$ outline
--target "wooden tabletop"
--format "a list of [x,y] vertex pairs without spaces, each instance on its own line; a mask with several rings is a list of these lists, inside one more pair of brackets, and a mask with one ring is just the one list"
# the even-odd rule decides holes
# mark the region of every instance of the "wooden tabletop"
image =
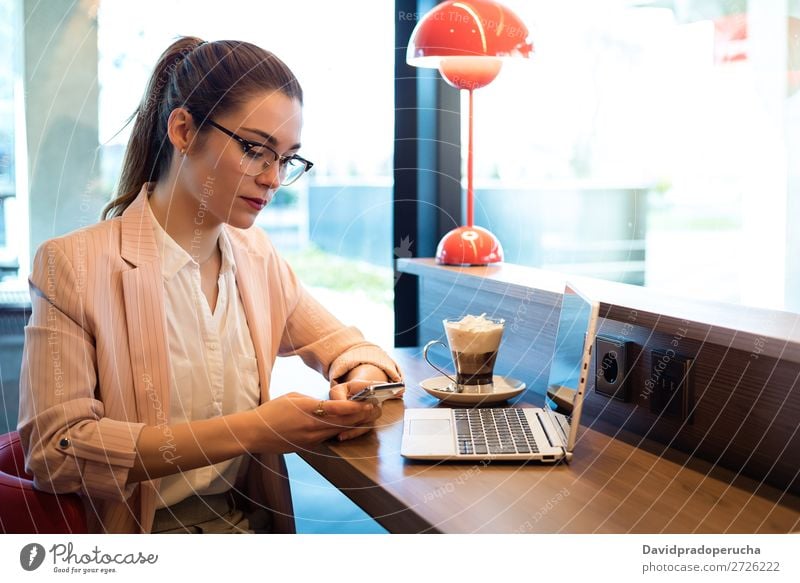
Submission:
[[[446,532],[451,533],[786,533],[800,530],[800,499],[700,460],[630,435],[616,433],[612,427],[581,427],[572,462],[557,464],[494,462],[425,462],[405,460],[400,455],[404,407],[435,407],[440,402],[420,389],[418,381],[433,375],[416,350],[399,348],[393,354],[406,374],[407,391],[404,399],[385,402],[377,430],[347,443],[327,442],[313,451],[301,453],[301,457],[392,533]],[[516,406],[530,406],[521,400]]]

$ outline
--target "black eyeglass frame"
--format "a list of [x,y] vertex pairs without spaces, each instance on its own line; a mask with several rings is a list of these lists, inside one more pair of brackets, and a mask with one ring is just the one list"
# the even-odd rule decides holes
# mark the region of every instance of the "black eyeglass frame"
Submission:
[[254,142],[242,137],[230,130],[210,119],[206,119],[205,122],[238,142],[242,146],[245,155],[255,148],[265,148],[270,151],[275,155],[275,162],[265,162],[262,171],[266,171],[273,163],[277,162],[280,168],[282,163],[292,160],[298,161],[306,167],[297,177],[287,184],[282,184],[282,186],[287,186],[293,183],[312,168],[314,163],[296,154],[288,156],[282,156],[270,146],[263,143]]

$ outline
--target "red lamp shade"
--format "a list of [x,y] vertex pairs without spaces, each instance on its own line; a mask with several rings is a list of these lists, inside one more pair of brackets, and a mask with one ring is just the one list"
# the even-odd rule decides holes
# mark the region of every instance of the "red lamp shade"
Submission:
[[490,83],[499,73],[504,58],[529,57],[534,48],[528,40],[528,29],[517,15],[497,2],[490,0],[450,0],[437,6],[424,16],[414,29],[407,50],[407,62],[416,67],[437,68],[448,83],[460,89],[477,89]]
[[528,29],[519,17],[506,7],[492,0],[449,0],[436,6],[417,23],[409,41],[406,60],[410,65],[438,69],[443,78],[454,87],[469,91],[469,131],[467,177],[467,225],[451,231],[439,242],[436,258],[437,262],[450,265],[482,265],[503,261],[502,245],[492,233],[473,224],[474,193],[473,182],[473,90],[486,86],[499,74],[504,58],[529,58],[534,48],[528,37]]
[[422,18],[413,31],[407,50],[407,62],[412,66],[438,68],[441,57],[529,57],[533,51],[533,45],[528,40],[528,29],[519,17],[509,9],[492,0],[449,0],[436,6]]

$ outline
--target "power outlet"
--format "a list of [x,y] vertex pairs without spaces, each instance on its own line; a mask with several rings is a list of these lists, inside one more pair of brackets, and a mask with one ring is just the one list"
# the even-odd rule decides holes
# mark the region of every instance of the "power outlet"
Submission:
[[650,378],[652,389],[650,397],[650,408],[653,413],[680,421],[692,421],[690,413],[693,404],[694,394],[692,367],[693,359],[678,354],[673,351],[653,350],[651,354],[651,371]]
[[631,343],[612,336],[597,335],[595,341],[595,391],[599,394],[626,402],[630,400],[629,392],[628,373],[629,361],[628,348]]

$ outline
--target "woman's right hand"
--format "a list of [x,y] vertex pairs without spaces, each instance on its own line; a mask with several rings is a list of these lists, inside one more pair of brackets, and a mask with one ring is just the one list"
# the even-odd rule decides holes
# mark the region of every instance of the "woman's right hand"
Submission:
[[344,431],[355,427],[372,419],[374,406],[368,403],[343,400],[325,400],[322,405],[325,415],[321,416],[314,413],[321,401],[298,393],[290,393],[265,403],[255,409],[256,451],[279,453],[293,452],[309,448]]

